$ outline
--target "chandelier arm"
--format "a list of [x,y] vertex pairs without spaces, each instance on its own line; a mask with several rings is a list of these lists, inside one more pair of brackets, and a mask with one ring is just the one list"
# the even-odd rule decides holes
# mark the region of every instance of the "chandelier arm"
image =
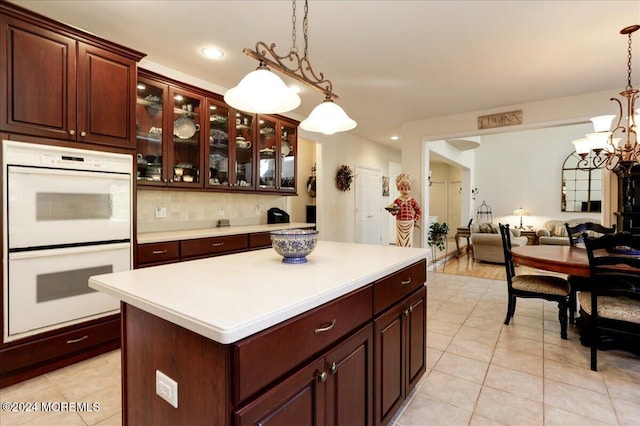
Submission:
[[[290,77],[310,86],[325,94],[328,99],[339,99],[338,95],[332,92],[332,84],[330,80],[324,78],[323,73],[319,73],[319,78],[314,72],[307,58],[301,58],[296,52],[292,51],[285,55],[278,55],[275,51],[275,43],[268,45],[261,41],[256,43],[255,51],[247,48],[243,49],[243,53],[259,61],[263,62],[267,65]],[[285,65],[286,60],[293,63],[292,67]],[[311,74],[310,78],[305,70],[305,68]],[[269,59],[268,55],[272,56]]]

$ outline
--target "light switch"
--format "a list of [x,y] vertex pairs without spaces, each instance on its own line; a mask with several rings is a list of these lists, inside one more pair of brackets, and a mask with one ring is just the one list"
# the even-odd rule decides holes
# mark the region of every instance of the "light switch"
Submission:
[[178,409],[178,384],[177,382],[158,370],[156,370],[156,394],[165,400],[174,407]]
[[165,218],[167,213],[166,211],[166,207],[162,207],[158,206],[157,208],[156,206],[156,218]]

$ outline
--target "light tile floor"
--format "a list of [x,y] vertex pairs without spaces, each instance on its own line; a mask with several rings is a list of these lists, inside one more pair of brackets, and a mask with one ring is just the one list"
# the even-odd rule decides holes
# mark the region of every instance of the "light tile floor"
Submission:
[[[428,301],[427,372],[392,422],[393,426],[442,425],[635,425],[640,424],[640,357],[621,351],[599,352],[599,372],[589,370],[589,349],[580,345],[577,330],[570,325],[568,341],[560,339],[556,305],[545,301],[519,299],[515,317],[509,326],[503,326],[506,304],[506,283],[499,281],[429,272],[428,279]],[[11,413],[0,411],[0,425],[121,425],[120,352],[115,351],[1,390],[0,401],[99,403],[99,412],[33,412]]]

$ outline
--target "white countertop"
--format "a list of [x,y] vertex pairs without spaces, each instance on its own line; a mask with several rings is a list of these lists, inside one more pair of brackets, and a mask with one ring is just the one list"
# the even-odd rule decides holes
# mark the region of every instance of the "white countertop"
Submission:
[[96,276],[89,278],[89,287],[111,295],[129,304],[223,344],[232,343],[328,302],[427,257],[427,249],[322,241],[318,241],[316,249],[307,257],[308,262],[301,264],[285,264],[273,248]]
[[295,228],[307,228],[314,227],[315,223],[283,223],[279,224],[269,224],[251,225],[235,226],[173,231],[161,232],[137,233],[137,243],[142,244],[192,239],[221,236],[244,234]]

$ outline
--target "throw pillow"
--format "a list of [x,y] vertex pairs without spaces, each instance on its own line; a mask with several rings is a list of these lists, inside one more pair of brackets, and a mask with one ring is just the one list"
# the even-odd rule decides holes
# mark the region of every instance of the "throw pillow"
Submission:
[[478,227],[480,228],[480,233],[492,233],[491,224],[487,223],[484,224],[482,224]]
[[553,229],[553,233],[552,231],[553,236],[562,237],[567,237],[566,229],[564,225],[556,225]]

